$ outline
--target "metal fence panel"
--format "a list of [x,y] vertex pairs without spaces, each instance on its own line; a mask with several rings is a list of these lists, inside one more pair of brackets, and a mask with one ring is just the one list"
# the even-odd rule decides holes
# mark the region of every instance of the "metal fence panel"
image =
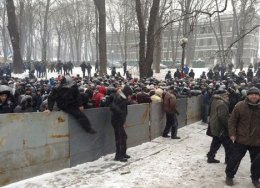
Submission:
[[[59,112],[54,112],[49,115],[42,113],[5,114],[0,114],[0,185],[2,185],[45,173],[69,167],[68,121],[66,114]],[[62,117],[63,121],[59,121]]]
[[[115,152],[115,144],[114,131],[111,124],[111,113],[109,108],[96,108],[85,110],[85,112],[97,134],[92,135],[87,133],[82,129],[74,118],[62,112],[54,112],[49,115],[41,113],[5,114],[0,115],[0,185],[4,185],[16,181],[56,170],[58,170],[86,162],[95,160],[104,155]],[[160,136],[165,126],[165,117],[161,103],[152,103],[150,104],[140,104],[128,106],[128,111],[126,132],[128,136],[127,145],[130,147],[138,145]],[[180,114],[177,118],[180,127],[194,122],[200,120],[200,97],[187,98],[177,99],[177,108]]]
[[158,103],[151,103],[150,106],[150,139],[152,140],[162,135],[162,132],[165,126],[166,121],[165,114],[163,111],[163,107],[161,102],[156,102]]
[[138,145],[139,145],[145,142],[150,141],[149,120],[149,104],[137,104],[135,105],[129,105],[128,108],[128,113],[126,123],[127,125],[126,132],[128,136],[127,143],[128,147],[132,147]]
[[187,111],[187,124],[191,124],[200,120],[201,120],[201,96],[195,96],[197,97],[193,96],[195,97],[188,98]]
[[[96,134],[89,134],[85,132],[85,131],[78,123],[73,117],[69,116],[69,121],[70,143],[70,165],[73,166],[86,162],[95,160],[111,151],[111,153],[115,150],[107,148],[103,150],[104,146],[108,146],[108,147],[112,148],[115,144],[111,144],[114,142],[112,128],[110,125],[110,113],[109,108],[96,108],[92,109],[85,110],[85,114],[88,118],[92,126],[97,132]],[[104,143],[107,141],[108,143]],[[109,147],[108,144],[109,143]]]
[[187,98],[180,98],[178,99],[177,100],[177,109],[179,113],[178,117],[177,115],[178,125],[179,125],[178,128],[180,128],[186,125],[187,123]]

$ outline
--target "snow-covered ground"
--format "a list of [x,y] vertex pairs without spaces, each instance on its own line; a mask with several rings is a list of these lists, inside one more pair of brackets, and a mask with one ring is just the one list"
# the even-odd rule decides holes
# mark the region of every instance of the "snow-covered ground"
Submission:
[[[165,78],[165,76],[169,70],[171,71],[172,77],[176,69],[161,69],[160,73],[154,73],[154,77],[160,80],[164,80]],[[139,78],[139,72],[137,68],[136,67],[128,66],[128,70],[132,75],[134,77]],[[199,78],[203,71],[209,72],[207,71],[210,69],[206,68],[193,68],[193,69],[195,73],[195,78]],[[78,73],[81,77],[82,76],[82,72],[80,67],[75,67],[73,70],[73,74],[70,76],[76,76]],[[18,77],[20,78],[29,77],[28,71],[24,72],[26,73],[20,74],[12,74],[13,77]],[[55,72],[56,73],[52,72],[54,73],[47,73],[47,78],[51,78],[52,77],[56,78],[59,75]],[[117,67],[116,72],[120,72],[121,75],[123,75],[123,68],[118,68]],[[111,69],[108,68],[107,70],[107,74],[110,75],[111,75]],[[93,67],[91,71],[92,77],[94,74],[94,68]],[[87,76],[87,71],[86,74]],[[35,74],[36,76],[36,73]]]
[[[225,174],[224,151],[222,146],[215,157],[222,162],[218,164],[208,164],[206,161],[206,154],[210,148],[211,138],[205,135],[207,125],[198,122],[179,129],[178,135],[182,138],[179,140],[173,140],[169,138],[160,137],[150,142],[128,149],[128,153],[131,157],[127,163],[116,162],[112,160],[115,155],[111,154],[103,157],[95,161],[76,166],[76,167],[42,175],[40,176],[25,180],[7,186],[5,187],[26,188],[75,187],[105,187],[126,188],[131,187],[160,188],[158,187],[181,188],[189,187],[196,188],[214,188],[229,187],[225,185]],[[246,155],[242,161],[234,182],[235,182],[234,188],[253,188],[250,177],[250,164],[249,155]]]

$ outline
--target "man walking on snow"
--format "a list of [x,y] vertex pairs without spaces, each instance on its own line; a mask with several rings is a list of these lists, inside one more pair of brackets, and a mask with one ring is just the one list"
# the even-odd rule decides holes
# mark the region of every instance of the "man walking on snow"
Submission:
[[247,151],[249,151],[251,162],[251,176],[252,182],[256,188],[260,188],[260,184],[259,180],[260,176],[260,119],[260,90],[255,87],[251,87],[247,93],[247,97],[244,101],[240,101],[235,107],[229,120],[228,126],[230,138],[233,142],[232,154],[230,159],[227,164],[226,171],[226,184],[230,186],[234,185],[233,179],[239,167],[240,163],[242,159],[245,155]]

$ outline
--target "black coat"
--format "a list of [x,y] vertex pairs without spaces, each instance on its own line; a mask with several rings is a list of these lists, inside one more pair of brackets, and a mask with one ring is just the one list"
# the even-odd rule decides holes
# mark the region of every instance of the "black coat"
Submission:
[[123,126],[126,120],[127,114],[127,106],[128,104],[127,99],[122,97],[121,95],[117,94],[116,94],[113,99],[112,103],[110,105],[110,109],[112,113],[111,120],[112,125],[115,127],[119,126]]
[[61,86],[53,89],[50,94],[48,98],[48,108],[49,110],[53,110],[54,103],[56,102],[59,109],[63,110],[66,109],[73,108],[77,108],[82,105],[82,101],[81,98],[80,93],[76,85],[71,86],[70,88],[62,87]]
[[14,107],[13,103],[12,103],[8,100],[7,99],[4,103],[0,103],[0,114],[7,113],[13,113]]

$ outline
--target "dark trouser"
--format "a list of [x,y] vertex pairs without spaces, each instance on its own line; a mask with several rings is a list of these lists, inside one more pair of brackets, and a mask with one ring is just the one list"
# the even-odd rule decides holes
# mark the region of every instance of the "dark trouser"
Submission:
[[124,157],[126,154],[127,147],[126,145],[127,135],[123,126],[124,125],[119,126],[117,125],[113,125],[115,135],[116,149],[116,153],[115,158],[119,159]]
[[163,132],[163,136],[167,136],[171,129],[171,137],[176,137],[177,135],[178,124],[177,119],[175,114],[166,113],[166,126]]
[[202,122],[207,123],[208,121],[209,105],[207,104],[202,104],[202,109],[200,110],[202,110],[201,114]]
[[77,108],[70,108],[66,109],[61,109],[65,112],[73,116],[78,122],[84,130],[88,132],[91,128],[91,127],[90,123],[88,119],[83,112],[82,112]]
[[214,159],[217,152],[221,145],[222,144],[224,148],[225,152],[225,161],[227,164],[230,159],[232,152],[232,142],[229,138],[228,136],[224,136],[218,137],[214,136],[211,143],[210,150],[207,155],[208,159]]
[[249,146],[237,143],[234,143],[233,146],[233,151],[230,159],[227,164],[225,172],[226,172],[226,176],[233,179],[239,167],[240,163],[242,159],[245,155],[247,151],[249,151],[251,162],[251,176],[252,180],[259,180],[260,176],[260,146]]

